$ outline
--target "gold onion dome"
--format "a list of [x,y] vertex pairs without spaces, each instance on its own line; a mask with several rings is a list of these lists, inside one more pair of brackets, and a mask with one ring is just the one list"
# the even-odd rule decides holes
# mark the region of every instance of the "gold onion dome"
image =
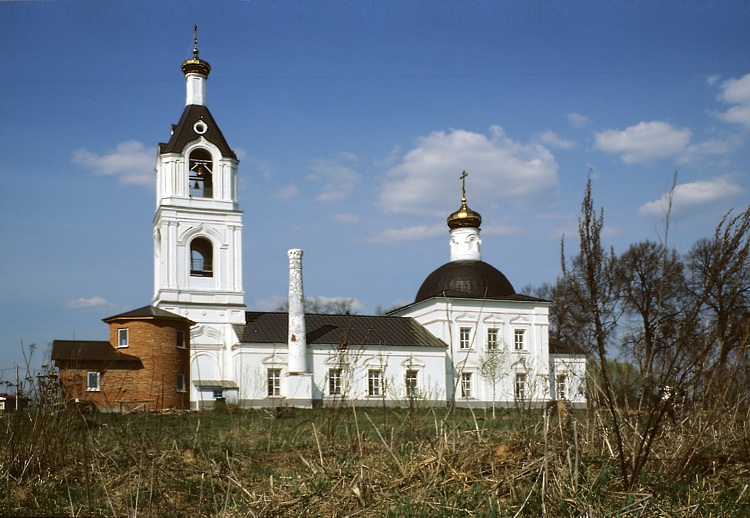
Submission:
[[208,77],[211,69],[209,63],[203,60],[199,59],[198,55],[197,32],[197,25],[196,23],[194,33],[194,42],[193,57],[183,62],[181,66],[182,72],[187,75],[189,73],[197,73]]
[[466,201],[465,178],[469,175],[464,171],[461,176],[462,184],[462,202],[461,207],[447,218],[447,223],[450,229],[465,227],[470,227],[479,228],[482,220],[480,214],[472,210],[468,207]]
[[451,214],[447,219],[447,224],[452,229],[462,227],[472,227],[479,228],[482,220],[480,214],[472,210],[467,206],[465,196],[462,199],[462,204],[459,210]]

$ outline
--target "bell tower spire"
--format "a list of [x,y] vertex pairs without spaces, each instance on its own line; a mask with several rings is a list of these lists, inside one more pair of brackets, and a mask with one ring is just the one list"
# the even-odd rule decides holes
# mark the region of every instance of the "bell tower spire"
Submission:
[[205,103],[205,84],[211,69],[208,63],[199,58],[196,24],[191,58],[183,62],[181,68],[187,82],[187,104],[178,123],[173,125],[169,142],[160,144],[156,168],[156,212],[153,223],[154,228],[155,270],[154,306],[184,316],[191,315],[199,329],[230,346],[236,342],[231,325],[245,323],[244,291],[242,285],[242,212],[239,207],[238,192],[238,161]]
[[194,38],[193,57],[183,62],[181,67],[186,79],[186,105],[205,105],[205,86],[207,78],[210,73],[211,68],[207,61],[201,60],[198,56],[198,38],[197,33],[198,29],[198,25],[194,24]]

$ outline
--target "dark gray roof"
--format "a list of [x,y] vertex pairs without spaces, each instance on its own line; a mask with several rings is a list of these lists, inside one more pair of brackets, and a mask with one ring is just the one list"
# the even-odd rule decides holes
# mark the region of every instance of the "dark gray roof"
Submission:
[[550,337],[549,342],[549,354],[559,354],[580,355],[584,354],[583,350],[579,347],[573,344],[554,338]]
[[159,153],[181,153],[187,143],[201,137],[193,129],[194,123],[202,119],[209,128],[202,136],[219,148],[222,156],[236,159],[236,155],[229,146],[227,142],[207,107],[202,105],[187,105],[177,125],[173,126],[173,133],[168,143],[159,143]]
[[480,261],[461,260],[448,262],[435,270],[425,279],[416,296],[415,303],[436,296],[446,296],[460,298],[499,299],[506,299],[515,295],[515,290],[506,277],[498,270],[487,263]]
[[[365,345],[417,346],[448,347],[443,341],[437,338],[414,320],[406,317],[316,314],[306,314],[305,319],[308,344],[313,345],[331,344],[356,346]],[[245,343],[286,343],[288,338],[288,314],[284,312],[246,312],[246,324],[241,335],[241,341]]]
[[54,340],[52,350],[51,359],[57,361],[83,361],[124,362],[128,362],[141,363],[138,357],[118,352],[108,341]]
[[116,315],[103,319],[106,324],[117,320],[130,319],[148,319],[155,318],[186,321],[191,325],[195,324],[185,317],[151,306],[144,306],[144,307]]
[[192,380],[193,384],[197,387],[202,388],[209,388],[216,387],[226,389],[238,389],[239,387],[235,381],[231,380]]

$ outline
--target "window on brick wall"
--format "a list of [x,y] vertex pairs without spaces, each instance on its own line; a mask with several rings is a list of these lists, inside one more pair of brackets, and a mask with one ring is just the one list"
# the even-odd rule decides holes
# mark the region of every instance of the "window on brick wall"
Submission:
[[186,348],[185,339],[185,332],[181,330],[177,330],[176,333],[176,347],[182,349]]
[[100,373],[95,371],[90,371],[92,372],[87,372],[87,391],[100,391]]
[[120,348],[129,347],[129,343],[128,328],[120,328],[117,332],[118,339],[117,343],[117,347]]
[[185,374],[183,373],[177,373],[176,376],[176,388],[177,392],[184,392],[186,391],[185,386]]

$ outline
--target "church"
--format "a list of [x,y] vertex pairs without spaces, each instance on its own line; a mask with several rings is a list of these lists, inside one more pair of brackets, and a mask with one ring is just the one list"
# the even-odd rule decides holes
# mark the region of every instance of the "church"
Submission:
[[461,205],[447,219],[450,260],[425,277],[413,302],[384,316],[304,314],[303,250],[289,249],[289,303],[287,312],[257,312],[245,310],[242,269],[243,216],[238,197],[239,162],[206,105],[206,83],[212,67],[199,56],[196,39],[192,57],[181,64],[186,83],[186,106],[167,143],[159,144],[155,178],[157,206],[153,222],[154,258],[154,298],[149,306],[104,319],[110,326],[110,341],[54,341],[52,357],[59,370],[62,389],[72,398],[92,401],[98,408],[110,410],[183,408],[212,408],[217,400],[243,408],[284,406],[308,408],[342,403],[352,405],[396,405],[517,406],[539,406],[562,399],[574,406],[585,406],[585,357],[570,346],[549,339],[549,308],[554,302],[516,293],[510,281],[496,268],[482,260],[480,230],[482,217],[468,207],[463,173]]

